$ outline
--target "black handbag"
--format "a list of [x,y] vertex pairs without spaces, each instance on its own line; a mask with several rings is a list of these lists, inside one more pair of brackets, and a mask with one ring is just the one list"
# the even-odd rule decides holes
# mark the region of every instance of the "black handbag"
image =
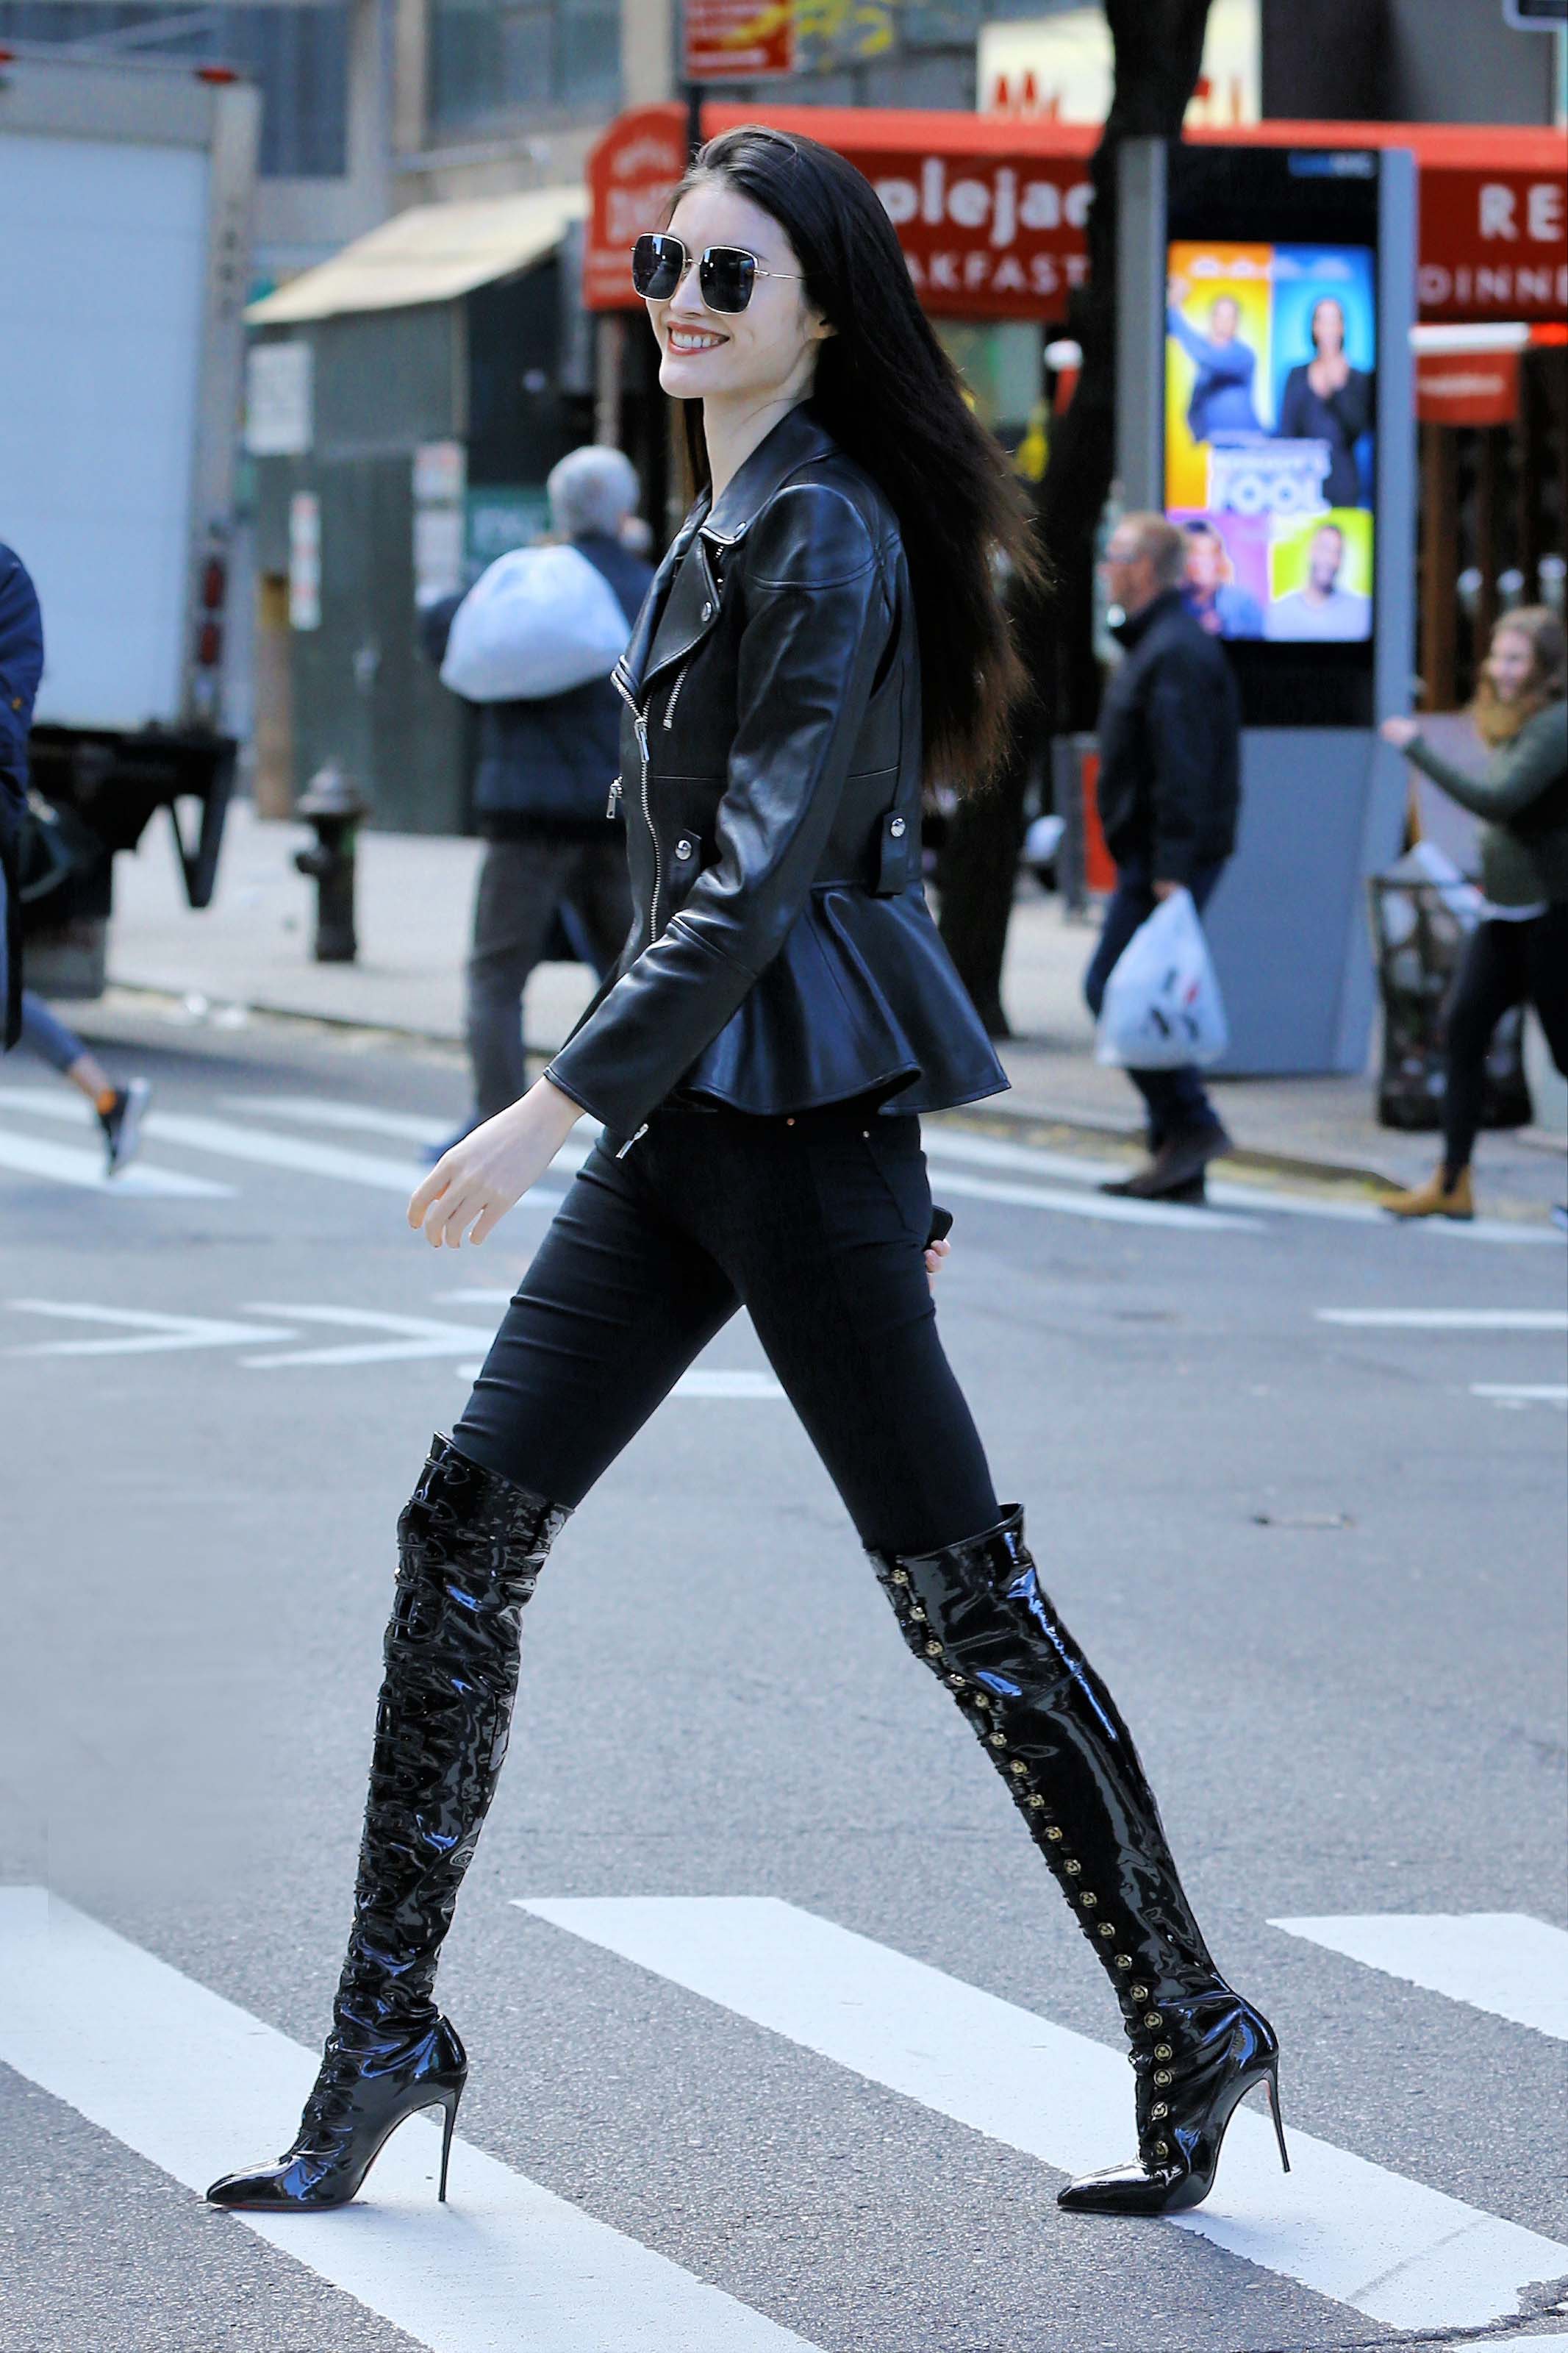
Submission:
[[23,809],[16,853],[16,892],[19,903],[29,906],[52,895],[78,875],[91,871],[103,857],[103,846],[98,836],[74,810],[55,806],[35,788],[29,786]]

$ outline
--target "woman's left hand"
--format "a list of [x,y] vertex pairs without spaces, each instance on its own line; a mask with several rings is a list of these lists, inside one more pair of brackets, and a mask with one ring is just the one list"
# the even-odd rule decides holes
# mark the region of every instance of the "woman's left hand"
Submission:
[[406,1218],[411,1228],[423,1230],[432,1248],[459,1248],[465,1238],[479,1244],[523,1194],[545,1173],[582,1112],[578,1104],[542,1077],[523,1097],[467,1135],[447,1151],[410,1198]]
[[924,1261],[931,1290],[934,1296],[937,1277],[946,1258],[951,1252],[952,1243],[944,1238],[929,1245],[924,1253]]
[[1382,739],[1400,749],[1406,748],[1421,732],[1419,720],[1409,716],[1392,716],[1382,722],[1379,731]]

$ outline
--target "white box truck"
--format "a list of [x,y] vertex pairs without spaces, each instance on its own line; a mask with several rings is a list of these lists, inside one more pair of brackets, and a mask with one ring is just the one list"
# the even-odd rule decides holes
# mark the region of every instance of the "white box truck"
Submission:
[[[32,572],[43,612],[47,660],[31,746],[32,780],[48,799],[77,813],[86,848],[68,882],[26,911],[30,969],[40,986],[82,995],[100,987],[114,850],[133,846],[159,806],[169,809],[193,906],[209,902],[237,746],[223,733],[221,698],[259,94],[221,68],[83,59],[22,45],[0,48],[0,533]],[[180,802],[200,812],[182,831]]]

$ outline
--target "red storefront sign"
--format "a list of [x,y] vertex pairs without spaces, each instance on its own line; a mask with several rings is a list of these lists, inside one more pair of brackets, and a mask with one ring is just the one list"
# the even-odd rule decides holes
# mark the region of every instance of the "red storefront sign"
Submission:
[[1416,414],[1421,422],[1454,426],[1489,426],[1512,423],[1519,416],[1520,353],[1511,351],[1479,351],[1419,354],[1415,366]]
[[795,0],[685,0],[682,7],[684,77],[689,82],[704,83],[732,78],[755,79],[795,72]]
[[[1099,135],[1092,126],[1025,122],[955,113],[798,107],[759,110],[711,104],[702,111],[708,135],[756,118],[818,138],[845,154],[870,179],[892,221],[927,310],[941,316],[1058,321],[1087,266],[1088,165]],[[1221,144],[1413,147],[1420,163],[1419,315],[1428,321],[1549,320],[1568,310],[1568,227],[1556,132],[1526,129],[1267,122],[1211,134]],[[659,226],[668,196],[684,167],[684,117],[676,106],[636,110],[611,126],[590,156],[591,210],[584,295],[591,309],[630,304],[628,248],[639,231]]]

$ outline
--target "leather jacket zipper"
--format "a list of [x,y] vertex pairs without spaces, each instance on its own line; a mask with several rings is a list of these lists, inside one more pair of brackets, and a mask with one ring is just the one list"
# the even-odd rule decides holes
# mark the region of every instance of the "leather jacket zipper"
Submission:
[[661,725],[666,732],[671,729],[678,702],[691,664],[689,659],[681,668],[677,677],[668,701]]
[[613,819],[616,816],[617,805],[622,797],[622,778],[618,776],[611,782],[605,814],[607,821]]
[[648,789],[649,775],[648,720],[646,712],[634,712],[634,723],[638,744],[641,768],[640,795],[642,812],[648,829],[654,851],[655,875],[649,923],[649,938],[658,937],[658,911],[662,875],[662,862],[658,839],[651,816]]

